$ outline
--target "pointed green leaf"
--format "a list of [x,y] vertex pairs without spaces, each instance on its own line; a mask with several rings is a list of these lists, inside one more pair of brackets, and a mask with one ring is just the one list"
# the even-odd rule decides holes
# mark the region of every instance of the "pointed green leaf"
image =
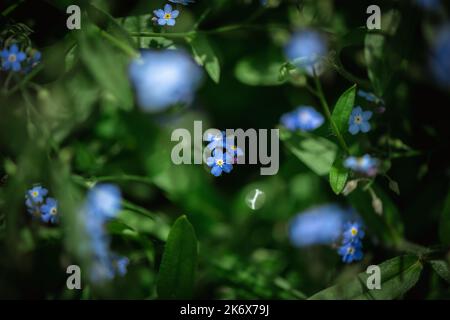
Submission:
[[340,194],[344,188],[346,184],[349,172],[349,170],[343,166],[343,159],[340,153],[338,155],[331,168],[330,171],[329,179],[330,185],[335,194]]
[[450,267],[449,262],[442,260],[431,260],[430,263],[432,267],[439,276],[449,283],[450,283]]
[[338,129],[343,135],[348,132],[349,120],[352,110],[355,105],[356,89],[356,85],[354,85],[347,90],[341,95],[336,104],[333,110],[332,119],[336,125]]
[[381,289],[375,289],[369,290],[367,287],[367,278],[373,275],[365,272],[360,273],[353,279],[344,283],[333,286],[319,292],[308,299],[314,300],[318,299],[333,300],[343,299],[354,300],[376,300],[395,299],[400,297],[413,287],[419,279],[423,266],[416,256],[401,256],[386,261],[380,264],[381,277],[380,281]]
[[214,82],[219,83],[221,70],[219,60],[216,55],[208,40],[205,36],[197,35],[189,41],[191,45],[194,56],[197,63],[203,66],[211,78]]
[[185,216],[180,216],[175,222],[169,234],[166,244],[161,263],[157,281],[157,290],[159,298],[164,299],[187,299],[192,297],[198,250],[197,245],[197,239],[193,227]]

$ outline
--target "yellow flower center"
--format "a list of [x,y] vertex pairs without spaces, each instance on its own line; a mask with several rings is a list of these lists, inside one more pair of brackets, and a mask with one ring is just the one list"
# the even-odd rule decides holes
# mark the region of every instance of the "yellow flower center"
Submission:
[[171,13],[165,13],[164,18],[165,19],[171,19]]
[[361,116],[356,116],[354,120],[355,123],[357,124],[361,124],[363,120]]
[[222,159],[220,159],[216,161],[216,164],[221,167],[223,166],[224,162]]
[[353,254],[355,250],[354,247],[350,247],[347,249],[347,253],[349,254]]
[[14,54],[10,54],[8,58],[9,62],[15,62],[17,59],[16,55]]
[[34,198],[38,196],[40,194],[36,191],[35,191],[31,193],[33,194],[32,195]]
[[356,236],[358,232],[358,230],[357,229],[353,227],[351,230],[351,232],[352,236]]

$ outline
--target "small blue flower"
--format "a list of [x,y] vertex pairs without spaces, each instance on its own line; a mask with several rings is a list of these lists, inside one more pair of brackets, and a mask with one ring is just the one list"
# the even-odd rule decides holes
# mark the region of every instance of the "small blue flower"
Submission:
[[377,174],[379,161],[375,158],[372,158],[370,155],[366,154],[365,155],[361,157],[357,157],[351,156],[345,159],[344,164],[345,167],[357,172],[370,176],[373,176]]
[[58,222],[58,203],[56,199],[49,197],[47,199],[45,204],[41,206],[41,220],[46,223],[50,222],[54,224]]
[[327,204],[307,210],[297,215],[289,224],[289,236],[292,243],[298,247],[303,247],[317,244],[326,245],[331,245],[337,242],[342,235],[343,229],[346,222],[356,218],[356,215],[354,211],[350,209],[345,209],[335,204]]
[[160,9],[154,11],[155,17],[156,15],[158,25],[162,26],[166,25],[170,26],[174,26],[176,24],[176,20],[175,20],[178,16],[180,11],[176,10],[172,10],[172,6],[169,4],[164,5],[164,10]]
[[169,0],[169,2],[170,2],[178,4],[187,5],[192,3],[196,3],[195,2],[194,0]]
[[368,121],[372,116],[372,112],[370,111],[363,111],[361,107],[359,106],[358,106],[353,109],[349,121],[349,131],[352,135],[356,135],[357,133],[361,131],[361,132],[366,133],[370,131],[371,127],[370,123]]
[[307,132],[312,131],[316,129],[321,126],[324,122],[324,117],[312,107],[308,106],[300,106],[295,110],[282,116],[280,121],[283,126],[292,131],[299,130]]
[[48,190],[44,188],[41,186],[36,186],[29,190],[28,190],[26,195],[27,203],[31,205],[32,204],[39,204],[43,203],[44,199],[44,197],[48,194]]
[[350,263],[354,261],[358,261],[362,259],[363,258],[362,245],[359,241],[358,242],[354,242],[343,244],[338,250],[338,254],[342,256],[342,261],[345,263]]
[[450,28],[450,24],[447,24],[439,29],[435,40],[432,48],[430,60],[430,68],[433,76],[438,84],[444,88],[450,89]]
[[285,48],[285,55],[291,62],[299,68],[304,70],[310,75],[320,75],[324,69],[324,58],[328,52],[327,42],[321,34],[315,30],[305,29],[294,34]]
[[212,134],[213,133],[208,133],[206,140],[206,142],[209,142],[207,146],[208,149],[213,150],[217,148],[224,149],[225,147],[226,135],[225,131],[221,131],[220,133]]
[[365,234],[362,223],[360,222],[349,222],[345,224],[344,228],[343,239],[343,243],[352,243],[357,242],[364,238]]
[[117,257],[114,262],[116,269],[118,275],[123,276],[127,273],[127,268],[129,264],[129,259],[126,257]]
[[9,47],[9,51],[7,48],[3,49],[0,55],[1,55],[2,61],[2,67],[4,71],[11,70],[17,72],[21,70],[21,62],[25,60],[26,59],[26,55],[24,52],[20,51],[18,45],[14,44]]
[[374,94],[370,92],[367,92],[363,90],[358,90],[358,96],[359,96],[370,102],[377,104],[385,104],[383,99],[382,99],[378,97]]
[[223,153],[223,152],[219,150],[215,150],[213,156],[208,158],[206,162],[208,166],[212,168],[211,171],[212,174],[217,177],[221,175],[223,171],[224,172],[229,173],[233,169],[233,165],[232,164],[234,161],[233,157],[231,156],[227,153]]
[[428,10],[437,10],[439,9],[441,5],[441,1],[439,0],[415,0],[416,4],[422,8]]
[[167,50],[161,51],[143,50],[140,57],[132,62],[129,67],[129,77],[135,89],[138,103],[145,111],[156,112],[164,110],[171,106],[179,103],[188,104],[192,102],[195,91],[201,82],[202,76],[200,67],[194,62],[190,56],[183,52],[178,50]]
[[89,211],[93,212],[106,219],[114,218],[121,209],[121,201],[122,201],[120,189],[116,185],[110,184],[98,184],[90,190],[87,197],[87,201],[89,209]]

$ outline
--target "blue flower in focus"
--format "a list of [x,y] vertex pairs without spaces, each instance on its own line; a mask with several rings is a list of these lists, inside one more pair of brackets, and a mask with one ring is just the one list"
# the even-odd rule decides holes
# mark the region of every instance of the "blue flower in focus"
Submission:
[[383,99],[382,99],[378,97],[374,94],[370,92],[367,92],[363,90],[358,90],[357,94],[361,97],[370,102],[377,104],[385,104]]
[[44,188],[41,186],[36,186],[31,189],[27,191],[26,198],[28,204],[40,204],[44,201],[44,197],[48,194],[48,190]]
[[292,131],[299,130],[308,132],[316,129],[321,126],[324,122],[324,117],[312,107],[308,106],[300,106],[295,110],[282,116],[280,121],[283,126]]
[[328,52],[327,42],[321,34],[314,30],[307,29],[300,31],[293,35],[285,48],[285,54],[290,61],[299,68],[306,71],[310,75],[320,75],[324,69],[324,58]]
[[338,249],[338,254],[342,256],[342,261],[345,263],[350,263],[354,261],[358,261],[362,259],[363,257],[362,246],[360,242],[352,242],[344,244]]
[[192,60],[190,56],[181,51],[175,50],[168,50],[160,51],[146,50],[141,52],[141,56],[133,61],[129,67],[129,76],[134,87],[139,105],[146,111],[154,112],[163,110],[173,105],[180,103],[189,104],[193,99],[195,91],[199,85],[202,76],[200,67]]
[[295,246],[300,247],[308,246],[317,244],[326,245],[334,244],[341,237],[345,223],[355,218],[355,213],[351,210],[342,208],[335,204],[329,204],[310,209],[303,212],[296,216],[289,224],[289,236],[291,241]]
[[439,9],[441,4],[440,0],[415,0],[416,4],[422,8],[428,10],[437,10]]
[[41,215],[42,213],[41,219],[43,222],[48,223],[48,222],[53,223],[53,224],[58,222],[58,203],[56,199],[48,197],[45,204],[41,206]]
[[368,121],[372,116],[372,112],[370,111],[363,111],[361,107],[359,106],[358,106],[353,109],[349,121],[349,131],[352,135],[356,135],[357,133],[361,131],[361,132],[366,133],[370,131],[371,127],[370,123]]
[[89,210],[99,215],[108,219],[113,218],[117,215],[121,208],[121,192],[119,188],[115,185],[111,184],[98,184],[90,190],[87,198]]
[[363,229],[362,223],[358,222],[349,222],[345,224],[344,228],[343,239],[343,243],[358,242],[365,237],[365,233]]
[[192,3],[196,3],[195,2],[194,0],[169,0],[169,2],[170,2],[178,4],[187,5]]
[[351,156],[345,159],[344,164],[345,167],[352,170],[369,176],[373,176],[377,173],[379,161],[375,158],[373,158],[369,155],[367,154],[361,157],[357,157]]
[[449,23],[438,30],[436,38],[432,48],[430,60],[430,68],[433,75],[438,84],[445,88],[450,89],[450,25]]
[[11,70],[17,72],[21,70],[22,67],[20,63],[26,59],[26,54],[18,49],[20,48],[15,44],[13,44],[7,50],[6,48],[2,50],[0,54],[2,59],[2,67],[4,71]]
[[162,26],[166,25],[170,26],[174,26],[176,24],[176,20],[175,20],[178,16],[180,11],[176,10],[172,10],[172,6],[169,4],[164,5],[164,10],[160,9],[154,11],[155,17],[156,15],[158,25]]
[[232,164],[234,161],[233,157],[228,154],[216,149],[213,153],[213,156],[208,158],[206,162],[208,166],[212,168],[211,171],[212,174],[217,177],[221,175],[223,173],[221,172],[229,173],[233,169],[233,165]]

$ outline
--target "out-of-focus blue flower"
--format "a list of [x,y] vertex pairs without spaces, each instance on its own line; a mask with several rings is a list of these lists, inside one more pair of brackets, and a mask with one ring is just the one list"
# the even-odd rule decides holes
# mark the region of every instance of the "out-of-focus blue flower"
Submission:
[[156,15],[158,25],[162,26],[166,25],[170,26],[174,26],[176,24],[176,20],[175,20],[178,16],[179,15],[179,11],[177,10],[173,10],[171,5],[167,3],[164,7],[164,11],[163,9],[159,9],[154,11],[155,17]]
[[49,197],[46,201],[44,205],[41,206],[41,220],[46,223],[50,222],[54,224],[58,222],[59,218],[58,217],[58,203],[56,199]]
[[26,59],[26,55],[24,52],[20,51],[18,45],[14,44],[9,47],[9,49],[6,48],[2,50],[0,54],[2,59],[2,67],[4,71],[11,70],[17,72],[21,70],[22,67],[21,62],[25,60]]
[[310,209],[309,209],[299,214],[290,222],[289,229],[289,236],[291,241],[295,246],[300,247],[308,246],[317,244],[328,245],[334,244],[338,241],[342,234],[345,223],[355,218],[355,213],[351,210],[342,208],[335,204],[328,204]]
[[349,222],[345,224],[344,228],[343,239],[343,243],[358,242],[362,239],[364,238],[365,234],[362,223],[360,222]]
[[357,242],[352,242],[344,244],[338,249],[338,254],[342,256],[342,261],[345,263],[350,263],[354,261],[358,261],[362,259],[363,257],[362,246],[360,242],[359,241]]
[[378,97],[374,94],[370,92],[367,92],[363,90],[358,90],[358,96],[359,96],[370,102],[377,104],[385,104],[383,99],[382,99]]
[[450,28],[450,24],[447,24],[439,29],[431,51],[430,64],[431,71],[434,77],[438,84],[445,88],[450,89]]
[[223,151],[224,150],[233,157],[238,157],[243,155],[242,149],[237,146],[235,140],[235,136],[226,136],[226,132],[223,131],[219,134],[208,134],[206,141],[209,142],[207,146],[208,149],[213,150],[218,149]]
[[129,66],[129,75],[136,92],[138,104],[146,111],[161,111],[173,105],[180,103],[189,104],[193,99],[195,91],[199,85],[202,75],[200,67],[193,61],[191,57],[182,51],[174,50],[155,51],[151,50],[143,50],[139,58],[135,59]]
[[105,223],[117,215],[121,207],[121,201],[122,201],[120,189],[116,186],[111,184],[99,184],[92,188],[88,193],[86,202],[81,212],[86,233],[89,240],[89,249],[91,258],[91,262],[89,270],[89,275],[92,282],[99,283],[112,279],[116,274],[123,275],[126,273],[126,267],[128,264],[128,258],[117,258],[116,254],[110,251],[110,239],[105,230]]
[[324,117],[312,107],[308,106],[301,106],[297,108],[297,109],[282,116],[280,121],[283,126],[292,131],[299,130],[308,132],[316,129],[321,126],[324,122]]
[[310,75],[320,75],[324,69],[324,58],[328,52],[328,47],[325,38],[317,31],[309,29],[305,29],[296,33],[293,35],[285,48],[285,55],[291,62],[299,68],[304,70]]
[[97,214],[109,219],[115,217],[121,208],[121,194],[120,190],[116,185],[110,184],[98,184],[90,190],[89,194],[87,199],[90,210]]
[[233,157],[229,154],[227,153],[223,153],[223,151],[217,149],[213,152],[213,156],[208,158],[206,162],[208,166],[212,168],[211,171],[212,174],[217,177],[221,175],[223,173],[221,172],[229,173],[233,169],[233,165],[232,164],[234,161]]
[[352,135],[356,135],[357,133],[361,131],[361,132],[366,133],[370,131],[371,127],[370,123],[368,121],[372,116],[372,112],[370,111],[363,111],[361,107],[357,105],[353,110],[349,119],[349,131]]
[[344,164],[345,167],[357,172],[370,176],[375,176],[378,170],[378,166],[379,162],[376,158],[372,158],[370,155],[366,154],[365,155],[361,157],[357,157],[351,156],[345,159]]
[[42,58],[42,55],[40,51],[35,51],[26,62],[26,64],[23,70],[24,73],[28,73],[40,63]]
[[437,10],[439,9],[441,5],[441,1],[439,0],[415,0],[415,3],[422,8],[428,10]]
[[195,2],[194,0],[169,0],[169,2],[170,2],[178,4],[187,5],[192,3],[196,3]]

